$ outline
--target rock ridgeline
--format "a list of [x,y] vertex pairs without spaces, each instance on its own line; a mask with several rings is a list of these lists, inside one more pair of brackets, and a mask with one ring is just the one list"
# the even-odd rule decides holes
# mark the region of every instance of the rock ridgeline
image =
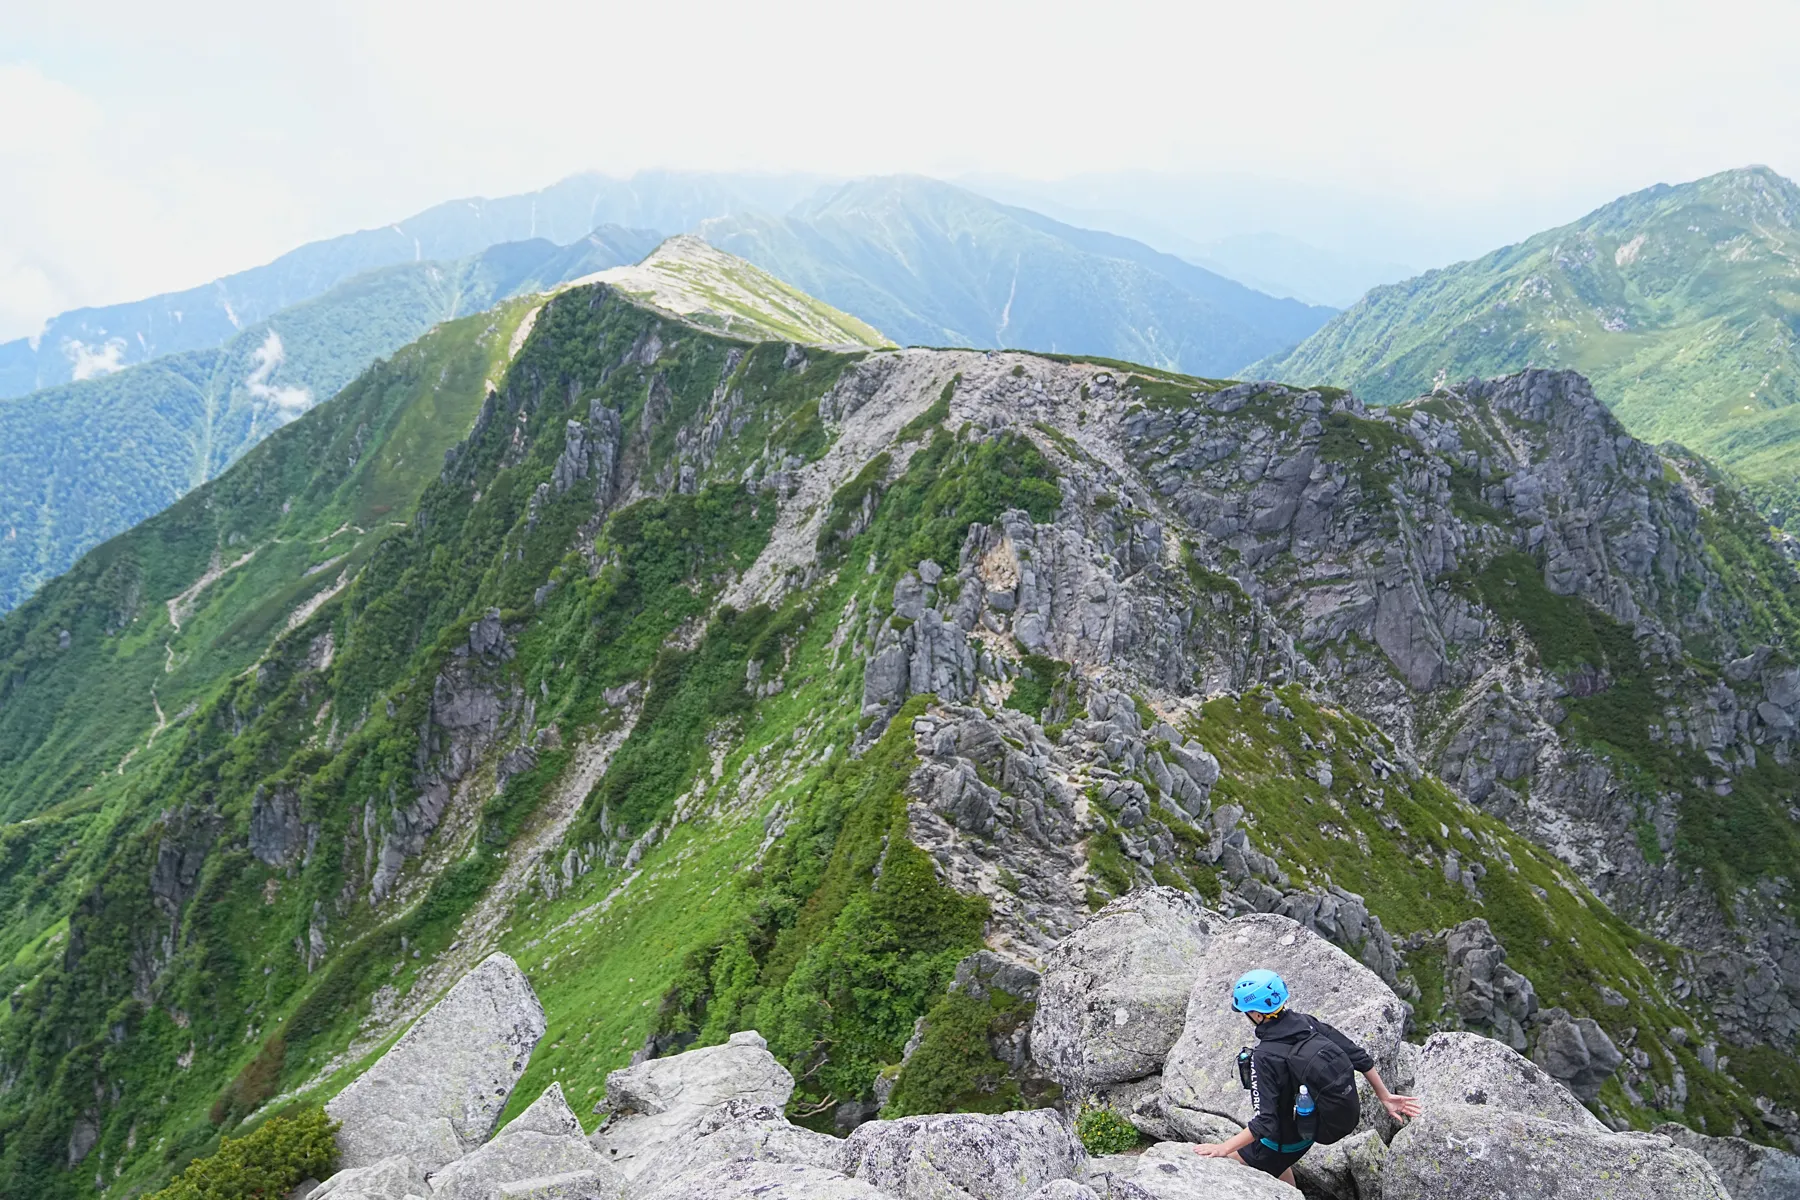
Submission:
[[[382,1058],[327,1106],[342,1125],[343,1168],[308,1193],[312,1200],[1155,1200],[1280,1200],[1293,1190],[1236,1162],[1198,1157],[1190,1143],[1230,1136],[1250,1114],[1232,1060],[1252,1034],[1225,1001],[1232,979],[1251,964],[1277,964],[1289,979],[1297,1003],[1366,1044],[1393,1088],[1419,1097],[1425,1114],[1400,1127],[1364,1092],[1364,1127],[1343,1142],[1309,1153],[1298,1170],[1303,1193],[1315,1200],[1480,1200],[1497,1196],[1626,1200],[1769,1200],[1796,1195],[1800,1157],[1732,1138],[1707,1138],[1678,1125],[1647,1133],[1608,1130],[1562,1082],[1503,1042],[1469,1032],[1434,1033],[1421,1047],[1404,1041],[1411,1010],[1376,974],[1303,924],[1273,913],[1226,919],[1175,888],[1140,889],[1105,907],[1045,955],[1028,1049],[1035,1068],[1064,1087],[1062,1107],[1000,1113],[952,1113],[867,1121],[841,1139],[790,1123],[784,1111],[795,1082],[755,1031],[737,1032],[725,1043],[637,1063],[609,1074],[599,1129],[587,1136],[556,1083],[496,1132],[494,1127],[544,1028],[542,1008],[516,964],[496,953],[463,979]],[[1098,1105],[1121,1113],[1153,1144],[1132,1153],[1089,1156],[1070,1117]],[[984,950],[959,985],[1016,987],[1033,972]]]

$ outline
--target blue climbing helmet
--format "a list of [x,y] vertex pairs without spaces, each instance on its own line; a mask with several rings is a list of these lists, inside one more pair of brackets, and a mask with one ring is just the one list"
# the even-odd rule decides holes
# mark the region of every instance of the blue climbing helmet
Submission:
[[1275,972],[1265,969],[1255,969],[1246,973],[1238,979],[1233,988],[1233,1008],[1239,1012],[1278,1013],[1287,1005],[1289,998],[1288,988],[1282,978]]

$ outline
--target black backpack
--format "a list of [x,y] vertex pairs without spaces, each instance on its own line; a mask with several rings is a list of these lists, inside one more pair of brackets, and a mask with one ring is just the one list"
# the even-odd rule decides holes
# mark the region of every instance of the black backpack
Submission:
[[1335,1143],[1355,1132],[1360,1120],[1360,1101],[1353,1069],[1348,1054],[1329,1037],[1322,1034],[1314,1023],[1310,1034],[1293,1045],[1286,1055],[1296,1100],[1300,1085],[1305,1084],[1315,1104],[1314,1121],[1317,1126],[1310,1139],[1321,1146]]

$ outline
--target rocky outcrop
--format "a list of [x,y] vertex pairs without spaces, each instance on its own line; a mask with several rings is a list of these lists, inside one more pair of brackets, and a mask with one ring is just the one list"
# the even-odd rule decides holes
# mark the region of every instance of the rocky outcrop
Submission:
[[316,829],[303,824],[299,793],[287,784],[258,785],[252,799],[249,834],[249,844],[252,854],[265,865],[285,867],[299,863],[303,856],[310,857],[312,839],[316,837]]
[[630,1182],[670,1147],[699,1138],[717,1112],[733,1102],[779,1110],[786,1104],[795,1086],[791,1074],[768,1052],[765,1040],[752,1030],[733,1034],[727,1043],[661,1059],[653,1059],[608,1074],[605,1099],[596,1107],[607,1119],[591,1137],[592,1146]]
[[1456,1018],[1467,1028],[1503,1041],[1522,1053],[1528,1048],[1527,1026],[1538,1016],[1538,1000],[1531,981],[1505,963],[1506,953],[1484,919],[1469,920],[1446,932],[1445,943],[1448,991]]
[[1409,1091],[1428,1109],[1444,1103],[1487,1107],[1571,1125],[1593,1132],[1604,1132],[1606,1128],[1564,1085],[1510,1047],[1492,1039],[1467,1032],[1434,1033],[1420,1048],[1407,1047],[1396,1088]]
[[365,1166],[340,1170],[319,1186],[305,1194],[306,1200],[407,1200],[412,1197],[428,1197],[431,1188],[424,1171],[409,1157],[395,1156],[376,1161]]
[[529,1183],[540,1189],[551,1186],[541,1181],[557,1179],[556,1187],[600,1200],[616,1200],[623,1184],[613,1169],[585,1139],[579,1121],[566,1103],[559,1084],[553,1084],[530,1106],[489,1141],[446,1166],[431,1178],[433,1200],[491,1200],[501,1187]]
[[1028,715],[1003,708],[990,714],[971,706],[944,704],[915,719],[912,733],[921,764],[908,784],[908,822],[911,839],[940,863],[945,880],[960,891],[988,895],[993,913],[988,943],[1018,959],[1034,959],[1075,929],[1087,914],[1079,877],[1086,826],[1079,816],[1080,795],[1066,780],[1066,758]]
[[1597,1098],[1600,1088],[1624,1061],[1624,1057],[1607,1033],[1590,1017],[1575,1018],[1562,1008],[1545,1011],[1532,1059],[1550,1075],[1564,1084],[1584,1102],[1591,1103]]
[[1045,957],[1042,984],[1031,1032],[1031,1054],[1043,1071],[1066,1088],[1085,1090],[1099,1085],[1116,1084],[1157,1073],[1180,1035],[1201,954],[1219,922],[1193,896],[1165,886],[1136,891],[1107,905]]
[[633,1179],[633,1193],[648,1195],[675,1184],[678,1178],[727,1163],[749,1161],[812,1167],[835,1171],[839,1165],[842,1143],[836,1138],[790,1124],[780,1107],[733,1098],[707,1113],[692,1128],[688,1136],[668,1143]]
[[1305,1196],[1326,1200],[1381,1200],[1381,1171],[1387,1155],[1387,1144],[1375,1129],[1366,1129],[1330,1146],[1315,1146],[1294,1166],[1296,1180]]
[[1187,1142],[1160,1142],[1136,1156],[1113,1156],[1095,1160],[1087,1180],[1097,1195],[1105,1197],[1129,1195],[1118,1186],[1124,1184],[1155,1200],[1294,1200],[1295,1191],[1271,1176],[1228,1160],[1199,1157]]
[[1443,1200],[1447,1197],[1533,1196],[1548,1200],[1732,1200],[1715,1171],[1702,1156],[1654,1134],[1599,1132],[1485,1106],[1446,1104],[1430,1108],[1394,1135],[1381,1169],[1381,1200]]
[[325,1111],[342,1125],[338,1135],[342,1168],[364,1167],[395,1156],[405,1156],[428,1172],[435,1171],[486,1141],[545,1029],[545,1014],[524,975],[508,956],[495,953],[462,979],[373,1065],[327,1104]]
[[953,1114],[871,1122],[861,1126],[843,1143],[842,1162],[845,1172],[897,1200],[1023,1200],[1051,1181],[1075,1177],[1086,1164],[1087,1155],[1068,1120],[1052,1109],[998,1114]]
[[893,587],[893,614],[876,635],[873,651],[865,668],[863,710],[866,716],[878,716],[898,706],[910,694],[933,694],[950,703],[967,699],[975,691],[976,663],[965,628],[939,611],[935,583],[942,578],[942,568],[929,561],[920,563],[920,573],[908,572]]
[[[1230,1008],[1231,987],[1244,972],[1257,967],[1277,967],[1290,988],[1292,1007],[1323,1019],[1369,1050],[1386,1079],[1393,1076],[1409,1009],[1377,975],[1314,932],[1286,918],[1270,914],[1253,914],[1225,922],[1208,942],[1200,958],[1182,1032],[1163,1069],[1163,1090],[1169,1122],[1185,1136],[1200,1136],[1202,1113],[1225,1115],[1242,1125],[1251,1118],[1248,1096],[1238,1077],[1235,1059],[1240,1048],[1251,1043],[1254,1034],[1243,1016]],[[1365,1121],[1378,1108],[1364,1087]]]
[[740,1160],[696,1170],[673,1179],[654,1192],[643,1194],[643,1200],[891,1200],[890,1196],[861,1181],[849,1178],[834,1170],[808,1165],[749,1160]]
[[1676,1145],[1699,1154],[1717,1171],[1733,1200],[1792,1200],[1800,1195],[1800,1156],[1733,1137],[1708,1137],[1676,1124],[1661,1124],[1653,1132],[1670,1138]]

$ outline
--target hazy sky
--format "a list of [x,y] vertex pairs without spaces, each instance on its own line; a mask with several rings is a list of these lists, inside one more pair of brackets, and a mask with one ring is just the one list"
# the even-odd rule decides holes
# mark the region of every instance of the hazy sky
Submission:
[[[1246,173],[1407,200],[1454,220],[1460,210],[1517,217],[1515,237],[1631,190],[1759,161],[1800,176],[1800,3],[1686,3],[1205,3],[795,2],[681,4],[330,0],[298,4],[0,0],[0,338],[31,332],[51,313],[195,284],[265,260],[309,239],[394,220],[451,196],[526,191],[583,168],[623,173],[646,167],[1057,176],[1117,169]],[[1237,231],[1180,230],[1195,240]]]

